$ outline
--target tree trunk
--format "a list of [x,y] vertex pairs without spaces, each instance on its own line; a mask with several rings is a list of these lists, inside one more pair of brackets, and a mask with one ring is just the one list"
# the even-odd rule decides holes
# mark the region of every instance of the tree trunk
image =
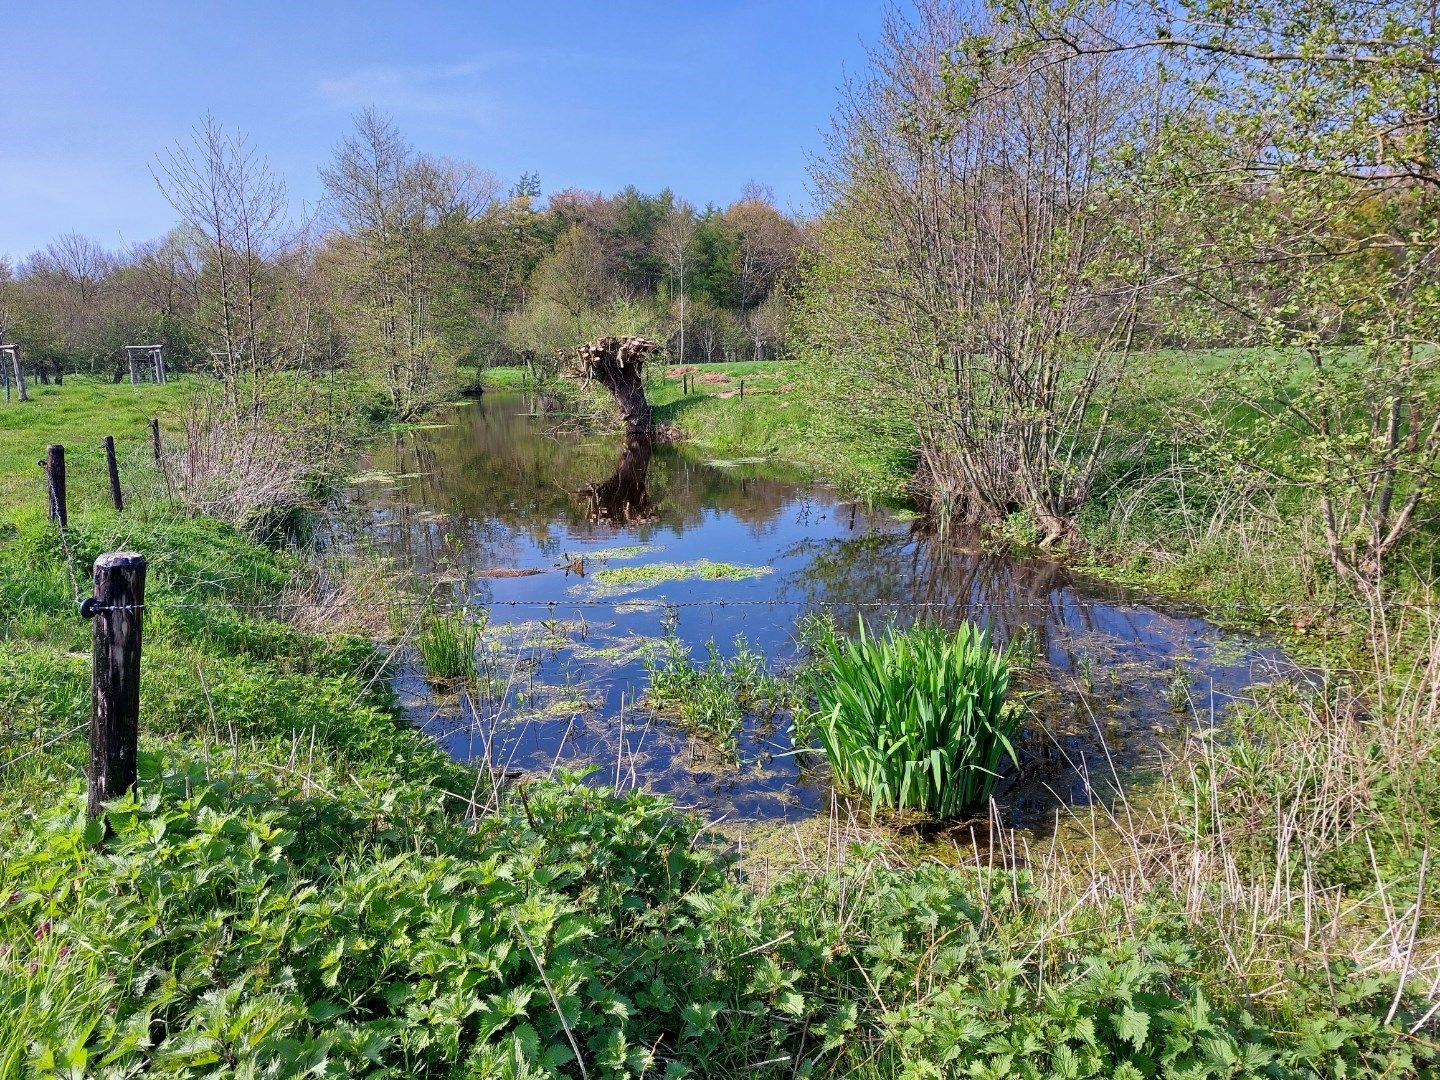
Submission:
[[582,374],[594,379],[612,393],[625,425],[627,442],[652,442],[655,434],[652,412],[645,394],[642,376],[644,357],[659,346],[647,338],[633,336],[624,338],[606,337],[580,347],[577,351]]

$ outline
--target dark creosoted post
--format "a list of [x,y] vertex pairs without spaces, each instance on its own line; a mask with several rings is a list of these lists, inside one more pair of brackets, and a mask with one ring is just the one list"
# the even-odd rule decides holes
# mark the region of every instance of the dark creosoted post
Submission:
[[157,463],[161,462],[162,458],[162,453],[160,429],[158,418],[152,418],[150,422],[151,439],[154,458]]
[[123,498],[120,483],[114,437],[107,435],[103,441],[113,506],[118,511],[123,511]]
[[66,496],[65,458],[63,445],[53,444],[47,446],[45,459],[38,464],[46,471],[50,520],[57,521],[62,529],[68,527],[68,517]]
[[94,597],[81,605],[81,614],[93,620],[92,695],[88,813],[92,819],[101,815],[104,804],[124,796],[136,787],[142,624],[146,561],[141,554],[123,551],[101,554],[94,564]]

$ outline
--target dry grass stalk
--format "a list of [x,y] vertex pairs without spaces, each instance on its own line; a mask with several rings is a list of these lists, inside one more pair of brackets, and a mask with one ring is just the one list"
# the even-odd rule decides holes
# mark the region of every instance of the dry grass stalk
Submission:
[[323,437],[302,419],[260,406],[253,409],[229,407],[215,397],[199,396],[192,403],[184,421],[184,446],[172,452],[168,465],[179,499],[190,511],[211,515],[241,526],[252,527],[268,514],[283,512],[305,505],[307,485],[322,464],[334,456],[335,448],[324,444]]

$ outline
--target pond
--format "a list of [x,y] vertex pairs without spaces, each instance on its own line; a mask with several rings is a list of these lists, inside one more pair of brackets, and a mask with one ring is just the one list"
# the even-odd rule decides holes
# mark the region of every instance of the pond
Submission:
[[[783,670],[801,655],[795,628],[805,616],[829,613],[844,627],[924,617],[952,623],[968,618],[990,625],[1000,641],[1024,635],[1038,663],[1025,685],[1035,693],[1018,768],[1001,786],[996,802],[1009,824],[1038,827],[1054,820],[1057,808],[1101,799],[1149,767],[1187,725],[1209,722],[1258,681],[1272,678],[1285,658],[1259,641],[1224,631],[1181,609],[1074,576],[1054,562],[1010,557],[929,539],[890,511],[855,504],[780,464],[759,460],[713,460],[693,446],[623,449],[612,435],[556,434],[523,395],[490,393],[476,403],[453,406],[433,423],[396,433],[375,445],[353,495],[359,528],[426,590],[453,604],[488,610],[488,677],[480,694],[435,692],[414,664],[403,667],[395,683],[410,717],[454,755],[512,773],[595,765],[594,781],[663,792],[709,816],[733,821],[794,820],[828,809],[831,793],[814,754],[794,750],[787,716],[751,715],[733,757],[644,709],[645,650],[670,633],[701,660],[709,643],[730,655],[739,640]],[[736,568],[737,578],[691,577],[702,559]]]

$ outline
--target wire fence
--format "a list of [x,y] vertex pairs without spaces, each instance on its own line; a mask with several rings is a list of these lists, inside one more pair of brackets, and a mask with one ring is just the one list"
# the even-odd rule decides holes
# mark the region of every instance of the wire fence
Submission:
[[[645,611],[674,612],[684,610],[775,610],[841,613],[884,611],[897,615],[930,612],[969,616],[1000,615],[1018,616],[1081,610],[1096,602],[1136,610],[1153,609],[1139,597],[1092,597],[1076,592],[1069,583],[1052,584],[1033,594],[1006,595],[994,599],[966,593],[963,587],[943,599],[897,596],[868,599],[848,599],[822,595],[718,596],[677,599],[653,595],[636,595],[660,586],[659,582],[610,595],[578,595],[502,598],[477,596],[471,591],[481,574],[467,577],[457,596],[386,595],[381,602],[382,609],[412,618],[407,631],[398,637],[389,659],[411,638],[424,616],[442,609],[463,611],[478,607],[492,613],[505,610],[550,612],[605,611],[623,614]],[[64,477],[47,468],[47,492],[69,589],[81,616],[88,618],[104,613],[226,611],[281,620],[307,610],[324,609],[330,598],[314,596],[242,599],[220,595],[198,595],[193,585],[188,592],[129,605],[103,605],[87,595],[81,579],[89,572],[77,555],[66,520]],[[189,572],[201,585],[219,591],[267,587],[234,574],[220,565]],[[3,770],[83,731],[88,726],[83,722],[0,764]],[[1263,611],[1278,617],[1288,610],[1312,610],[1312,605],[1266,605]],[[104,460],[103,451],[83,449],[71,458]],[[179,520],[189,516],[184,508],[170,500],[166,504]],[[538,573],[572,573],[562,564]],[[154,525],[153,515],[140,519]],[[1247,607],[1237,600],[1234,610]]]

